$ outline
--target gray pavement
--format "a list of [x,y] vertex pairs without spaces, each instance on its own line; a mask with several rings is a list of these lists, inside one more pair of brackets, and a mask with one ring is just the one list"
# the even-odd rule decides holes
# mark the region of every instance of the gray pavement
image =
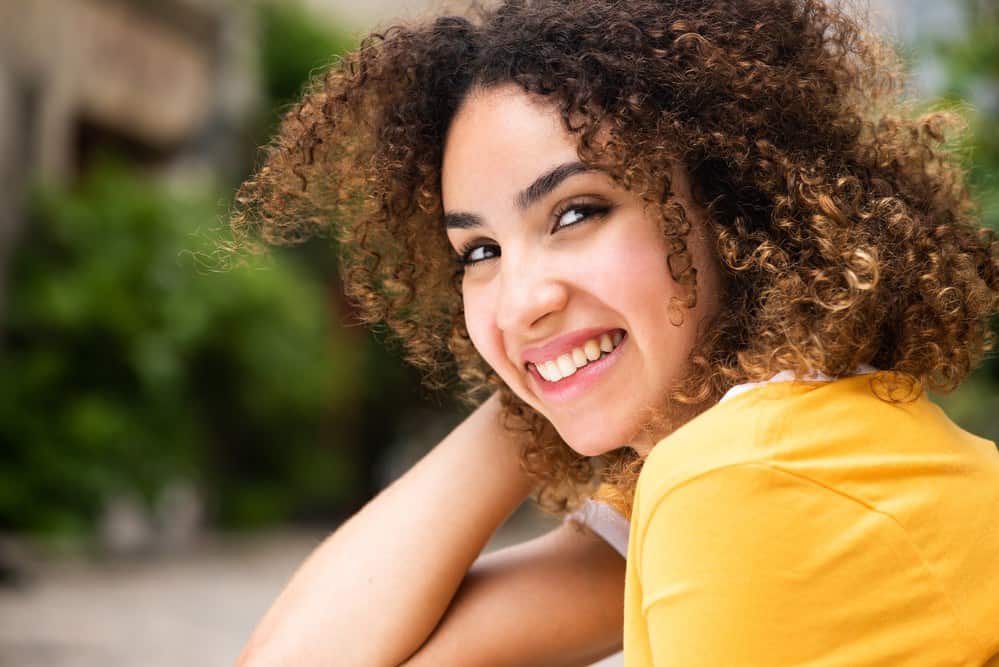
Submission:
[[[249,537],[214,537],[181,554],[139,560],[100,562],[76,559],[37,562],[34,582],[20,590],[0,588],[0,667],[211,667],[232,665],[245,640],[299,563],[321,541],[323,534],[288,530]],[[497,532],[486,551],[529,539],[555,526],[552,519],[525,505]],[[624,664],[620,654],[599,662],[600,667],[619,667]]]

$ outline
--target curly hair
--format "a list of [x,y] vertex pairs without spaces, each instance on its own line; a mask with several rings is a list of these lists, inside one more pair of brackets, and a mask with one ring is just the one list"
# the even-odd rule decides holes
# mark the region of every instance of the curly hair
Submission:
[[472,403],[499,389],[510,428],[523,431],[522,464],[535,482],[534,502],[558,515],[576,507],[602,481],[602,496],[628,516],[641,459],[627,446],[590,459],[571,450],[548,422],[511,392],[475,351],[465,327],[458,266],[442,225],[441,163],[448,124],[471,89],[511,83],[550,102],[576,143],[579,157],[657,207],[669,249],[668,270],[690,293],[675,309],[679,317],[697,301],[697,273],[686,247],[690,226],[666,176],[676,163],[688,170],[695,202],[704,208],[723,278],[722,310],[701,334],[685,376],[669,397],[679,405],[703,405],[739,382],[764,380],[780,370],[843,375],[865,362],[885,371],[878,383],[886,400],[904,400],[925,388],[946,393],[958,384],[993,345],[989,319],[999,308],[999,240],[980,226],[980,211],[968,192],[960,163],[945,142],[963,129],[958,116],[945,112],[913,114],[898,56],[868,29],[864,15],[841,3],[812,0],[507,0],[495,6],[475,6],[463,16],[444,16],[397,24],[372,34],[312,81],[302,98],[287,112],[258,169],[238,192],[231,219],[239,247],[295,242],[317,234],[337,239],[346,290],[366,324],[387,324],[432,387],[452,386],[456,379]]

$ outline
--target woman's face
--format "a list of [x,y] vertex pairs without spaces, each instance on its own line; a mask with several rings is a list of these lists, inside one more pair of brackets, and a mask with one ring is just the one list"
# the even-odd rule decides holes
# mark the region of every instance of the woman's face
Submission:
[[462,286],[466,323],[472,342],[484,359],[520,398],[546,417],[573,450],[590,457],[627,445],[644,456],[653,443],[639,434],[651,409],[661,409],[671,386],[685,371],[699,321],[714,312],[718,278],[682,173],[672,173],[673,187],[694,228],[687,241],[698,271],[698,304],[678,327],[670,322],[670,297],[685,298],[687,288],[673,281],[666,262],[668,249],[652,210],[639,197],[617,186],[606,173],[585,170],[554,108],[537,102],[513,85],[476,90],[461,106],[447,134],[441,183],[449,244],[467,260]]

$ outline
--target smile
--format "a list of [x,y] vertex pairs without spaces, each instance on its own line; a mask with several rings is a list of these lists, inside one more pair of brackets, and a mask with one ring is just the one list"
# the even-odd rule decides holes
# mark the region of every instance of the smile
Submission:
[[568,400],[576,396],[597,381],[615,362],[628,338],[627,334],[622,329],[591,339],[554,359],[536,364],[527,363],[527,369],[546,398],[557,400]]
[[573,348],[567,352],[549,360],[533,364],[527,363],[529,371],[533,365],[541,377],[548,382],[557,382],[574,374],[579,369],[600,359],[603,355],[611,353],[622,342],[624,334],[623,330],[616,330],[595,337],[586,341],[581,345]]

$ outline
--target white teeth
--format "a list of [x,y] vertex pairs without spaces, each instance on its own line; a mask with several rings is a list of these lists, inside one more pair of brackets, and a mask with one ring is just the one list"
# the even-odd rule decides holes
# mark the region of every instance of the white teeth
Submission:
[[563,378],[570,376],[576,372],[576,367],[573,362],[571,356],[568,354],[563,354],[557,358],[558,368]]
[[555,362],[549,361],[537,366],[538,371],[544,379],[550,382],[558,382],[562,377]]
[[574,348],[556,358],[535,365],[538,374],[548,382],[557,382],[574,374],[580,368],[602,357],[604,353],[611,353],[623,339],[623,334],[619,329],[610,334],[605,333],[597,338],[588,340],[580,347]]
[[562,375],[558,367],[554,361],[549,361],[542,364],[546,372],[545,378],[551,382],[555,382],[562,379]]

